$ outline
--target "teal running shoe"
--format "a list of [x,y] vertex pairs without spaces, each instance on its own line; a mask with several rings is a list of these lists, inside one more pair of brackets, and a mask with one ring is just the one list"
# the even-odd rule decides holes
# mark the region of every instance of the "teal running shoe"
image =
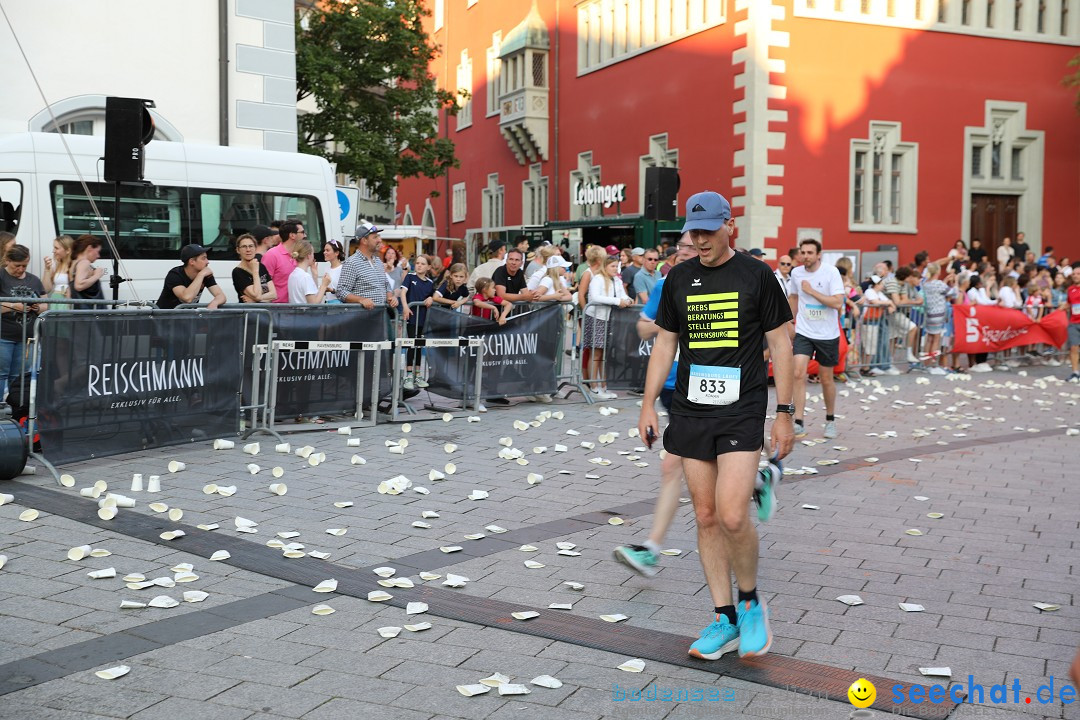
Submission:
[[724,654],[735,650],[740,647],[739,630],[733,626],[725,615],[720,615],[717,619],[699,633],[700,639],[694,642],[690,647],[689,654],[700,659],[711,660],[719,659]]
[[777,506],[776,487],[783,475],[783,469],[778,457],[774,456],[766,467],[758,470],[758,477],[760,481],[760,487],[755,487],[753,498],[758,507],[758,517],[760,522],[767,522],[774,516]]
[[768,610],[764,601],[760,599],[756,601],[741,601],[736,606],[739,641],[739,657],[751,657],[763,655],[768,652],[771,645],[772,639],[768,616]]
[[656,575],[659,569],[657,566],[659,557],[644,546],[632,545],[630,546],[620,546],[614,549],[614,556],[616,560],[626,565],[643,576],[650,577]]

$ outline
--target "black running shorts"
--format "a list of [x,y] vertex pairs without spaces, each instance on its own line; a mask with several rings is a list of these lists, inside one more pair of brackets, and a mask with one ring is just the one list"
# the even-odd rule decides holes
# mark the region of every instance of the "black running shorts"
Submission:
[[693,417],[671,414],[669,424],[663,436],[664,448],[670,453],[681,457],[702,460],[715,460],[717,456],[732,452],[748,451],[759,452],[764,444],[764,415],[744,415],[728,417]]
[[831,368],[839,364],[839,338],[823,340],[808,338],[797,333],[793,343],[793,354],[815,357],[821,367]]

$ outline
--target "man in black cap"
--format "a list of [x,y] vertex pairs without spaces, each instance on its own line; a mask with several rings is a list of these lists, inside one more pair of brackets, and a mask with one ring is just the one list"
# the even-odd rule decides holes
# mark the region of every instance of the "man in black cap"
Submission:
[[156,302],[159,309],[174,309],[181,304],[190,304],[197,303],[204,288],[209,290],[213,297],[207,308],[214,309],[227,302],[225,295],[218,285],[210,267],[206,249],[196,244],[190,244],[183,247],[181,251],[182,265],[172,268],[166,276],[161,294]]
[[256,257],[261,260],[262,256],[272,248],[280,243],[280,237],[277,229],[271,228],[264,225],[258,225],[250,232],[256,241]]

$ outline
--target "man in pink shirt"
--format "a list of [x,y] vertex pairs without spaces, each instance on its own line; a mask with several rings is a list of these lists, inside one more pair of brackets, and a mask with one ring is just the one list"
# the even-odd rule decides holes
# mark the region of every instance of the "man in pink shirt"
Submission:
[[297,242],[306,237],[306,232],[301,222],[293,220],[288,220],[280,226],[279,233],[282,242],[265,253],[262,259],[262,263],[269,273],[272,279],[278,294],[274,302],[281,303],[288,303],[288,277],[297,266],[297,262],[291,255]]

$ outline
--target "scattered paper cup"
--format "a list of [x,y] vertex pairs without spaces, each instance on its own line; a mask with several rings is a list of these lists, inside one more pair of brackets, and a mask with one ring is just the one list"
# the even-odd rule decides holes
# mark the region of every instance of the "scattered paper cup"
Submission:
[[346,426],[337,428],[337,434],[342,435],[352,435],[352,428],[349,426]]
[[290,443],[280,443],[275,445],[275,452],[286,454],[289,454],[291,451],[291,447]]
[[101,579],[116,578],[116,572],[114,567],[88,572],[87,576],[92,579]]
[[181,472],[186,468],[186,464],[180,461],[174,461],[169,461],[168,468],[169,472],[174,473]]
[[5,505],[3,504],[14,502],[14,495],[4,493],[0,493],[0,505]]
[[72,475],[68,474],[64,474],[60,476],[60,482],[62,486],[67,487],[73,487],[75,483],[75,479]]
[[333,613],[336,611],[331,606],[322,604],[315,606],[312,610],[312,614],[322,616],[328,615]]
[[215,561],[222,561],[230,558],[231,554],[225,550],[218,550],[213,553],[208,560]]
[[218,486],[214,483],[210,483],[205,485],[202,490],[203,494],[209,495],[216,494],[218,490]]
[[182,509],[178,508],[173,508],[168,511],[168,516],[171,521],[176,522],[180,521],[184,514]]
[[248,443],[243,446],[243,452],[247,454],[254,455],[259,454],[260,450],[260,445],[257,441],[253,443]]
[[143,483],[143,475],[140,473],[134,473],[131,484],[131,492],[139,492],[143,491],[144,484]]
[[121,665],[95,672],[95,675],[100,678],[108,680],[113,680],[128,674],[131,668],[125,665]]
[[300,448],[296,450],[296,455],[306,460],[314,451],[316,449],[312,446],[305,446]]
[[147,482],[147,492],[154,493],[160,492],[161,488],[160,480],[160,476],[154,475],[150,475]]
[[235,442],[230,440],[222,439],[215,439],[212,447],[216,450],[220,450],[231,449],[235,447]]
[[354,454],[351,459],[351,465],[362,465],[366,464],[366,460],[359,455]]
[[147,606],[145,603],[133,601],[126,600],[122,600],[120,605],[120,609],[137,609],[146,608]]
[[246,467],[249,473],[253,475],[258,474],[261,469],[259,465],[253,463],[249,463]]
[[272,477],[279,479],[284,476],[284,470],[282,466],[277,466],[272,469]]
[[359,447],[361,442],[361,438],[349,438],[347,441],[347,447]]
[[89,555],[92,550],[92,546],[88,545],[84,545],[70,548],[67,555],[69,560],[78,561]]
[[114,505],[110,507],[104,507],[99,509],[97,513],[100,519],[105,520],[110,520],[114,518],[117,514],[118,510]]
[[280,496],[286,494],[287,490],[287,486],[283,483],[274,483],[269,486],[269,490],[273,493]]
[[19,516],[19,521],[30,522],[38,518],[39,514],[37,510],[33,509],[29,509],[22,512]]
[[122,508],[132,508],[136,506],[136,501],[132,498],[118,494],[109,494],[106,499],[110,498],[115,502],[115,507]]

